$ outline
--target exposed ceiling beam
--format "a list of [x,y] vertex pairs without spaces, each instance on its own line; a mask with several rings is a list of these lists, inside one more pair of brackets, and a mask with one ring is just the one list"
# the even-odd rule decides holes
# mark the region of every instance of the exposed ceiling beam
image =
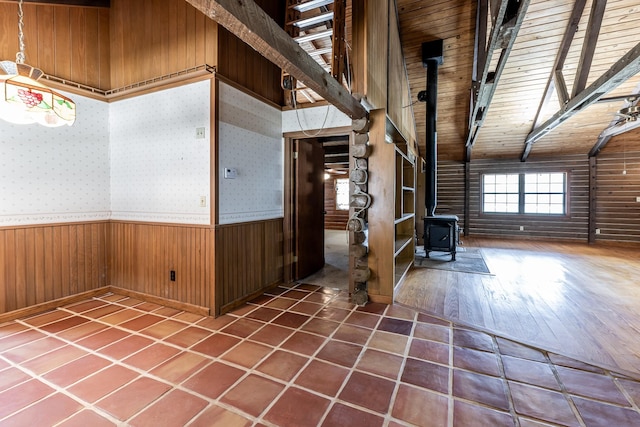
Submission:
[[[26,3],[52,4],[57,5],[75,6],[86,7],[91,7],[110,8],[110,0],[22,0]],[[5,2],[13,2],[17,3],[19,0],[2,0],[0,3]]]
[[309,55],[271,18],[252,0],[185,0],[190,4],[210,18],[214,20],[249,45],[266,58],[284,70],[353,119],[364,118],[367,114],[365,108],[336,80],[328,73]]
[[640,43],[638,43],[599,78],[585,89],[575,96],[562,108],[544,123],[532,131],[527,137],[525,141],[525,147],[520,161],[526,161],[533,144],[552,130],[575,114],[581,111],[590,105],[596,102],[603,96],[636,74],[640,71]]
[[[487,3],[481,0],[478,3],[478,10],[476,18],[476,51],[473,56],[475,60],[473,73],[474,79],[471,100],[469,129],[466,144],[466,160],[470,162],[471,148],[477,139],[479,131],[482,126],[499,81],[526,13],[530,0],[504,0],[491,2],[492,8],[491,12],[493,25],[490,32],[488,45],[486,42]],[[494,70],[490,70],[493,56],[499,51],[500,55]]]
[[582,48],[580,60],[578,65],[572,90],[572,97],[581,92],[585,88],[592,62],[605,11],[607,0],[593,0],[589,21],[587,25],[586,33]]
[[[618,118],[614,118],[609,125],[598,137],[596,142],[589,153],[589,157],[597,156],[604,147],[605,147],[612,137],[640,127],[640,120],[627,120],[624,124],[620,124],[622,119]],[[640,93],[640,84],[635,89],[633,94],[627,96],[622,108],[630,107],[638,104],[636,98]]]

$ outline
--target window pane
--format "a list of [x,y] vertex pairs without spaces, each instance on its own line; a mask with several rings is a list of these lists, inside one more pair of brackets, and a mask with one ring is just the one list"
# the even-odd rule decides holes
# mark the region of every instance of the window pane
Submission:
[[563,193],[564,191],[564,183],[553,183],[551,184],[550,185],[550,192],[555,193]]

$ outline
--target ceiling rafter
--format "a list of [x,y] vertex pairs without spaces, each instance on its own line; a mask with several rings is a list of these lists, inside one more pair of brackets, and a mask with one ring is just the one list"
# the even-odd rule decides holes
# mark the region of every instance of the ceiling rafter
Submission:
[[592,4],[589,20],[587,26],[586,33],[582,48],[581,55],[576,74],[572,91],[572,98],[585,89],[592,62],[606,7],[607,0],[594,0]]
[[349,92],[346,88],[329,74],[272,19],[252,0],[244,0],[240,2],[232,0],[185,0],[190,4],[210,18],[217,22],[275,64],[303,83],[309,88],[353,119],[363,118],[367,115],[367,111]]
[[[473,80],[470,104],[469,129],[466,144],[466,162],[471,160],[471,150],[478,136],[479,131],[482,126],[503,70],[506,64],[514,43],[523,21],[529,4],[529,0],[491,0],[490,6],[487,0],[479,0],[476,15],[476,31],[474,53]],[[500,55],[494,70],[491,70],[491,65],[494,54],[499,51]],[[492,25],[487,44],[487,19],[490,12]]]
[[[608,127],[604,129],[598,137],[596,142],[589,152],[589,157],[596,157],[611,139],[613,137],[640,127],[640,120],[626,120],[623,125],[620,125],[621,120],[620,118],[614,118],[611,122]],[[640,84],[635,88],[634,93],[628,95],[623,98],[624,101],[623,108],[638,105],[638,97],[640,94]],[[618,96],[613,98],[605,99],[611,101],[620,100]],[[599,101],[605,101],[604,98]]]
[[541,125],[530,132],[525,141],[525,147],[520,160],[525,162],[529,154],[534,143],[562,123],[571,117],[597,101],[603,96],[636,74],[640,71],[640,42],[624,55],[594,82],[571,99],[567,104]]

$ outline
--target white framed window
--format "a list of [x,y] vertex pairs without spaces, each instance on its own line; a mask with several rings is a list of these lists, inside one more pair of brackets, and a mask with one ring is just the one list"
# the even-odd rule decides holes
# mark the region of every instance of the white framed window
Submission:
[[336,204],[336,210],[349,210],[349,178],[339,178],[335,180]]
[[563,172],[539,173],[493,174],[483,174],[482,179],[482,213],[490,213],[548,215],[564,215],[567,211],[566,205],[567,199],[567,174]]

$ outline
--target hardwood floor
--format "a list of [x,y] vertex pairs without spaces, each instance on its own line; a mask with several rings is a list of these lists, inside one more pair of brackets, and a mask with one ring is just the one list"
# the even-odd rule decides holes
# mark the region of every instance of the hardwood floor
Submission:
[[549,350],[587,362],[636,376],[640,373],[640,253],[637,248],[618,248],[572,244],[490,240],[465,238],[463,247],[470,251],[480,250],[492,274],[475,274],[414,267],[398,291],[395,301],[465,325],[472,326],[543,349]]

